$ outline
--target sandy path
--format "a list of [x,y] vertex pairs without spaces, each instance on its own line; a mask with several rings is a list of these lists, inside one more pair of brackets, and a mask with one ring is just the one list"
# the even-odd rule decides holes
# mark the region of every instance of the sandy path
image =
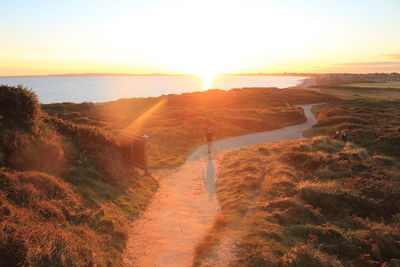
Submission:
[[[191,154],[184,165],[175,172],[167,171],[160,171],[154,174],[159,179],[160,187],[152,202],[142,216],[131,225],[129,232],[129,238],[124,258],[124,266],[152,267],[157,266],[170,266],[176,267],[192,265],[195,245],[211,226],[219,207],[214,195],[215,187],[215,171],[217,167],[217,163],[207,156],[205,144]],[[302,132],[312,126],[316,121],[311,111],[312,105],[299,106],[304,109],[307,118],[307,122],[273,131],[252,134],[230,138],[214,142],[213,151],[213,157],[226,150],[249,145],[279,140],[295,139],[302,138]]]

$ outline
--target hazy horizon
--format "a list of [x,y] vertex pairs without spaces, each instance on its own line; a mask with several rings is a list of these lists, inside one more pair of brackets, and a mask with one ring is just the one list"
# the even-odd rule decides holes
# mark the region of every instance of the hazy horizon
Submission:
[[252,87],[271,87],[284,88],[298,85],[306,77],[296,76],[248,75],[221,75],[207,81],[196,75],[100,75],[96,76],[32,76],[0,77],[0,84],[4,83],[10,85],[16,86],[22,84],[26,87],[32,89],[38,96],[41,103],[72,102],[102,102],[115,100],[123,98],[142,97],[157,97],[163,95],[176,94],[213,89],[217,89],[228,90],[233,88]]
[[[77,76],[89,77],[92,76],[200,76],[196,74],[178,73],[101,73],[89,72],[87,73],[63,73],[49,74],[27,75],[0,75],[0,78],[17,77],[49,77],[56,76],[65,77],[72,76],[70,77]],[[400,72],[394,71],[389,71],[385,72],[285,72],[269,73],[265,72],[265,73],[261,72],[257,73],[224,73],[214,75],[216,76],[236,76],[234,75],[240,76],[253,75],[258,76],[256,75],[264,76],[262,75],[269,76],[303,76],[308,74],[312,75],[317,74],[323,75],[324,74],[374,74],[378,73],[387,74],[396,73],[400,74]]]
[[4,37],[0,45],[0,76],[50,75],[64,73],[174,73],[193,74],[208,78],[220,73],[281,73],[285,72],[326,73],[353,73],[400,72],[399,27],[400,2],[394,0],[378,1],[344,1],[326,2],[290,0],[284,2],[275,0],[267,1],[187,1],[175,0],[164,2],[159,0],[139,1],[134,2],[123,0],[111,4],[106,1],[80,1],[56,2],[44,0],[20,3],[11,1],[3,2],[0,33]]

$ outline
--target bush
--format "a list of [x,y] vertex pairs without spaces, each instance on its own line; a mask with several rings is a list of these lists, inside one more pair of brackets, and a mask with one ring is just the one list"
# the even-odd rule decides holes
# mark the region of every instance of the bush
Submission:
[[[21,86],[17,87],[0,86],[0,266],[121,266],[121,258],[127,239],[127,226],[131,216],[136,217],[147,205],[157,186],[155,180],[150,177],[139,178],[132,170],[131,166],[126,166],[114,138],[105,131],[97,127],[76,124],[42,113],[35,94]],[[93,103],[84,103],[77,106],[79,110],[89,111],[95,107]],[[79,117],[81,112],[75,111],[69,117]]]
[[0,128],[11,130],[19,130],[31,132],[35,132],[38,128],[38,122],[40,119],[41,114],[40,105],[37,97],[35,93],[28,89],[22,86],[15,87],[3,85],[0,85]]

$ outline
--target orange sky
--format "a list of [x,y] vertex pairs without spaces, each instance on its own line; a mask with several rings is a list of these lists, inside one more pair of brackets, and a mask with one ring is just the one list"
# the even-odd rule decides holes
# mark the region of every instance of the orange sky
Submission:
[[387,72],[400,71],[400,18],[400,1],[390,1],[333,1],[269,0],[227,1],[213,0],[196,1],[162,0],[135,1],[121,0],[113,3],[106,1],[81,1],[75,0],[67,2],[44,0],[31,2],[8,1],[2,4],[2,15],[0,19],[0,75],[31,75],[71,73],[189,73],[207,77],[221,73],[282,72]]

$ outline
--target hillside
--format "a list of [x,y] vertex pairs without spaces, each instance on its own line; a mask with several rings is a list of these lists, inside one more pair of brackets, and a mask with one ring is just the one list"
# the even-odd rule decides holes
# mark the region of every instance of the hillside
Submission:
[[316,93],[298,90],[252,89],[224,91],[216,90],[207,92],[165,96],[158,98],[126,99],[105,103],[60,104],[40,105],[35,94],[24,87],[0,86],[0,235],[0,257],[4,266],[47,266],[119,266],[127,238],[127,226],[146,206],[157,188],[157,182],[151,177],[141,177],[123,158],[118,147],[117,134],[123,130],[141,134],[146,133],[150,135],[150,158],[152,167],[169,167],[181,164],[189,152],[203,141],[205,128],[210,127],[215,131],[216,138],[221,138],[277,128],[305,121],[302,109],[294,108],[288,109],[285,103],[296,104],[331,101],[335,99]]
[[[399,145],[399,102],[362,101],[358,100],[327,105],[317,112],[318,123],[306,133],[310,136],[317,136],[309,139],[268,143],[229,151],[223,156],[217,179],[217,196],[221,206],[221,213],[212,230],[198,246],[196,266],[202,266],[203,260],[215,257],[221,242],[231,248],[231,266],[400,266],[400,170],[398,149]],[[338,130],[347,130],[348,142],[332,139],[331,134]]]
[[304,133],[307,137],[318,136],[331,136],[337,131],[346,131],[348,141],[352,142],[358,146],[367,148],[372,153],[378,153],[397,158],[400,158],[400,125],[400,101],[357,100],[353,100],[329,105],[324,105],[317,113],[317,117],[318,123]]
[[22,87],[0,86],[0,261],[2,266],[121,266],[121,253],[125,247],[127,236],[127,224],[144,209],[157,187],[157,183],[150,177],[139,177],[123,159],[112,136],[98,127],[79,125],[50,116],[42,112],[36,94]]
[[288,109],[286,102],[292,105],[327,102],[335,101],[335,98],[310,91],[294,89],[283,90],[272,88],[245,88],[226,91],[222,90],[211,90],[204,92],[187,93],[180,95],[170,95],[153,98],[142,98],[124,99],[103,103],[85,103],[79,104],[65,103],[44,105],[43,109],[50,114],[77,123],[96,125],[108,130],[116,134],[122,130],[138,134],[147,134],[149,138],[150,165],[154,168],[179,166],[197,146],[205,142],[204,138],[207,128],[211,128],[216,138],[221,139],[255,132],[266,131],[304,122],[305,118],[300,109]]

